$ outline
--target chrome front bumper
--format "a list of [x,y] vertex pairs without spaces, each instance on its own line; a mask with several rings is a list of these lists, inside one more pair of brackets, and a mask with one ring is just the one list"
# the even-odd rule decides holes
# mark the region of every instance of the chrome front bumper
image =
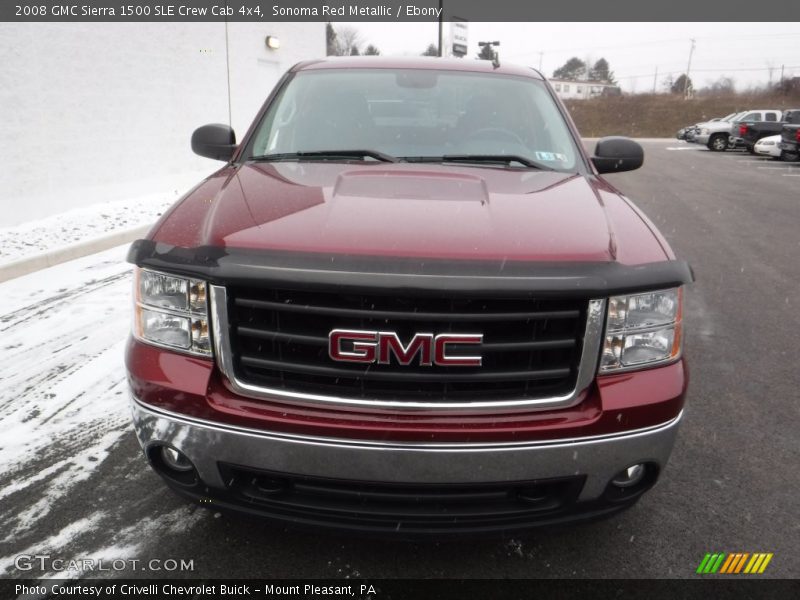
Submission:
[[153,445],[168,444],[185,454],[195,466],[202,481],[211,488],[226,489],[218,466],[223,463],[273,472],[355,481],[397,483],[484,483],[541,479],[584,475],[586,479],[578,501],[590,501],[602,496],[611,478],[631,464],[650,462],[663,469],[672,450],[682,413],[672,420],[656,427],[606,436],[533,442],[497,443],[452,443],[388,442],[314,438],[268,432],[203,421],[148,407],[132,397],[131,401],[135,431],[145,452]]

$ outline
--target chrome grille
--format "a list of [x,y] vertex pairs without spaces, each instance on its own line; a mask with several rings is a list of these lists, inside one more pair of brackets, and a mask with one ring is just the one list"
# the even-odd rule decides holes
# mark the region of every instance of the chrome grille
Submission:
[[[489,298],[438,297],[420,294],[334,293],[327,291],[217,286],[217,310],[223,323],[217,323],[217,335],[225,337],[219,347],[224,348],[223,371],[245,391],[285,392],[290,396],[354,400],[362,404],[374,401],[402,404],[451,405],[458,403],[523,401],[550,398],[562,402],[575,396],[581,366],[587,361],[594,370],[598,339],[597,314],[593,318],[591,346],[586,349],[587,311],[592,304],[584,299],[515,297]],[[332,360],[328,355],[328,333],[333,329],[393,331],[406,341],[418,332],[443,333],[482,333],[484,342],[479,348],[484,361],[481,367],[449,367],[387,364],[353,365]],[[598,315],[602,301],[593,301]]]

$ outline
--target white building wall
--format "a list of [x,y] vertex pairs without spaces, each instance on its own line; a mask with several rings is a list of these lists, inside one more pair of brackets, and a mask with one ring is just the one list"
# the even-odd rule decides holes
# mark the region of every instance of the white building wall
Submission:
[[550,79],[550,83],[553,87],[557,95],[562,99],[584,99],[593,98],[601,96],[606,88],[617,88],[614,86],[598,82],[580,81],[570,81],[556,80]]
[[[95,203],[169,191],[183,191],[222,164],[192,154],[189,143],[192,131],[201,124],[229,121],[226,51],[226,27],[225,23],[1,24],[0,31],[0,228]],[[231,92],[231,122],[240,139],[280,75],[297,61],[325,56],[325,23],[230,23],[228,28]],[[264,41],[267,34],[279,37],[283,45],[278,51],[267,50]]]

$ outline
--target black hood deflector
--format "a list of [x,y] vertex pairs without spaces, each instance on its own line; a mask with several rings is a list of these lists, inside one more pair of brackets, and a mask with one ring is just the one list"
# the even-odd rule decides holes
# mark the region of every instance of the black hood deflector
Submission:
[[183,248],[141,239],[132,244],[126,260],[138,266],[198,278],[218,285],[242,285],[299,289],[324,287],[330,290],[351,291],[384,289],[388,292],[406,290],[426,294],[479,294],[483,297],[510,294],[529,294],[533,296],[563,296],[591,298],[674,287],[694,282],[693,272],[686,261],[670,260],[631,266],[613,262],[559,262],[483,261],[336,255],[211,247]]

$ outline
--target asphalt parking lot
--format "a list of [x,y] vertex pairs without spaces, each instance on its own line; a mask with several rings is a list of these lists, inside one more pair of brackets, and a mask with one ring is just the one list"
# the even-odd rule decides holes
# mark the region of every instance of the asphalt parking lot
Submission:
[[[156,559],[192,560],[194,569],[181,572],[143,572],[129,566],[114,575],[195,577],[340,578],[692,577],[705,552],[771,552],[775,555],[763,578],[800,576],[799,418],[797,363],[800,315],[800,163],[782,163],[739,152],[714,153],[679,141],[645,141],[646,163],[641,170],[608,178],[647,212],[679,254],[693,265],[698,280],[688,293],[686,350],[692,371],[688,406],[672,459],[659,485],[628,512],[604,522],[499,539],[421,544],[357,539],[348,536],[290,531],[248,518],[224,515],[187,504],[167,490],[146,465],[127,420],[121,364],[122,340],[128,328],[128,269],[121,261],[125,249],[116,249],[60,268],[60,280],[27,277],[0,285],[7,302],[1,312],[0,427],[8,437],[0,445],[10,468],[0,475],[0,576],[35,577],[53,573],[50,569],[20,570],[14,559],[21,554],[48,554],[59,558]],[[11,434],[7,424],[22,414],[29,429]],[[99,321],[86,329],[87,315]]]

